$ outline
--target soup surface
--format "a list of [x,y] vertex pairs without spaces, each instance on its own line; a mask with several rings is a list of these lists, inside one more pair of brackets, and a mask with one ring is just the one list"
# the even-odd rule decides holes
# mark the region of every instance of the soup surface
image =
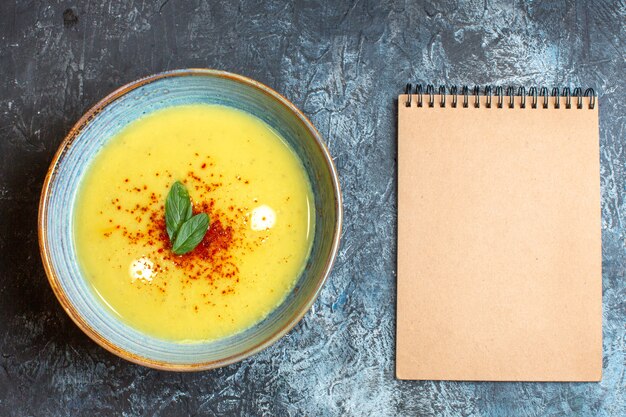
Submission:
[[[83,178],[76,200],[74,232],[77,255],[86,279],[99,299],[126,323],[144,333],[163,339],[189,342],[218,339],[240,332],[260,321],[279,305],[293,287],[306,262],[311,247],[314,225],[314,208],[310,184],[301,162],[284,140],[262,121],[246,113],[224,106],[186,105],[157,111],[129,125],[100,150]],[[210,220],[209,229],[200,244],[188,254],[174,255],[165,224],[165,200],[174,181],[183,183],[191,198],[194,213],[208,213]]]

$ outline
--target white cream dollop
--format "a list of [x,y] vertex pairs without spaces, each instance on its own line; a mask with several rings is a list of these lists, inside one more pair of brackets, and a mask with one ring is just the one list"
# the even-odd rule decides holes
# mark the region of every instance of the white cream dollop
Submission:
[[133,282],[138,279],[149,282],[151,282],[156,273],[153,261],[146,257],[142,257],[134,260],[131,264],[129,270],[131,278]]
[[250,221],[251,229],[255,231],[262,231],[267,230],[273,227],[276,221],[276,214],[274,210],[270,207],[266,205],[262,205],[257,207],[252,210]]

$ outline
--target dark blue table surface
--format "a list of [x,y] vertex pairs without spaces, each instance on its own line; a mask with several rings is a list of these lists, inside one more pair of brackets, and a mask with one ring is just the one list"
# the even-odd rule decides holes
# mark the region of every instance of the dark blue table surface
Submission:
[[[490,1],[353,2],[313,1],[283,2],[174,0],[46,1],[0,1],[0,416],[192,415],[363,416],[626,416],[626,135],[625,98],[626,6],[623,1],[533,2]],[[294,330],[265,352],[223,369],[192,374],[163,373],[125,362],[95,345],[66,317],[49,287],[38,254],[36,219],[40,186],[54,151],[74,122],[91,105],[121,84],[151,73],[182,67],[211,67],[247,75],[275,88],[303,110],[324,135],[340,172],[345,202],[345,224],[342,247],[335,268],[314,307]],[[587,86],[597,89],[600,111],[603,267],[603,381],[598,383],[503,383],[403,382],[394,379],[396,176],[396,119],[394,99],[408,81],[444,84]]]

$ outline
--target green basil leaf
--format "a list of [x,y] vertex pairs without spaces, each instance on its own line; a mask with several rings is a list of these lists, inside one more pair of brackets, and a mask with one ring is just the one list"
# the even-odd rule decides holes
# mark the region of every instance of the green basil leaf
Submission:
[[190,219],[192,215],[192,206],[190,197],[184,185],[177,181],[172,185],[165,202],[165,216],[167,232],[171,241],[174,241],[179,230],[184,222]]
[[178,232],[172,247],[172,251],[177,255],[181,255],[191,251],[202,241],[208,229],[209,223],[209,216],[205,213],[199,213],[183,223]]

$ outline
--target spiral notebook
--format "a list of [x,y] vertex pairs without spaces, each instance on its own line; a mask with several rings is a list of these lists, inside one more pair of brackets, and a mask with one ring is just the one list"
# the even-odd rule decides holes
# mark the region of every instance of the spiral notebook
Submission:
[[486,88],[482,90],[410,87],[398,100],[398,255],[396,375],[399,379],[519,381],[596,381],[601,378],[602,352],[601,220],[598,111],[593,90],[554,90]]

